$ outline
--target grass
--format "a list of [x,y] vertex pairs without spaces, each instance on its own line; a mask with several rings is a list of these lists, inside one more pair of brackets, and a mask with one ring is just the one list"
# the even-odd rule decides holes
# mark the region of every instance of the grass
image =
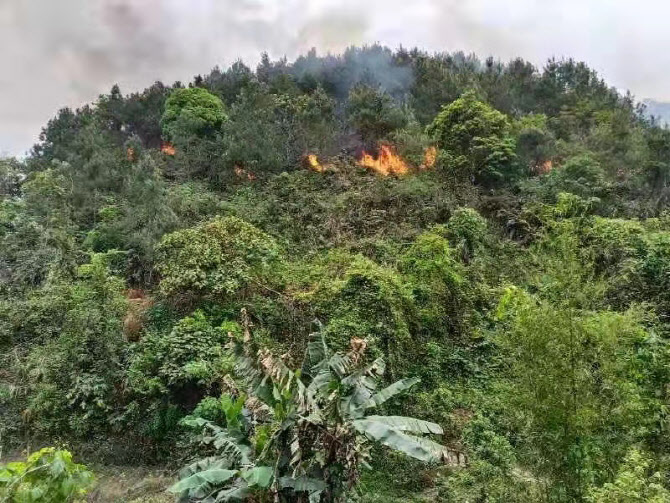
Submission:
[[103,465],[91,467],[97,475],[97,483],[95,489],[88,495],[87,502],[95,503],[174,503],[174,495],[165,491],[174,481],[174,474],[162,470],[143,467],[111,466]]

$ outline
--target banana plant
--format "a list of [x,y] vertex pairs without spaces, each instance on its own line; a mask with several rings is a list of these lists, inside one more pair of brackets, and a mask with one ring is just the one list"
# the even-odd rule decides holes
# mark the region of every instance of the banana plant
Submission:
[[[301,367],[293,371],[282,358],[258,346],[254,340],[243,311],[244,335],[241,339],[231,338],[229,348],[237,359],[237,372],[249,386],[244,414],[250,426],[246,433],[218,427],[201,419],[199,425],[210,433],[218,455],[191,464],[183,473],[183,478],[171,489],[182,492],[182,501],[220,502],[245,499],[254,493],[254,501],[263,501],[263,494],[271,501],[336,503],[342,501],[358,481],[361,469],[367,466],[371,446],[375,442],[424,462],[463,463],[459,454],[428,437],[444,433],[438,424],[410,417],[375,414],[377,408],[420,382],[415,378],[404,379],[378,390],[386,366],[381,358],[370,362],[366,358],[366,340],[352,338],[350,351],[343,353],[330,350],[320,329],[310,336]],[[269,434],[261,449],[252,447],[250,439],[260,427]]]

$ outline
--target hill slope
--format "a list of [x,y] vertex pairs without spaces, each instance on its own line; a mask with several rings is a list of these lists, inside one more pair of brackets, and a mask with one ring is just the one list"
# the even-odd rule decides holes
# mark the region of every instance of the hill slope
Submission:
[[[63,442],[89,463],[156,463],[169,469],[215,454],[223,459],[228,441],[208,446],[195,425],[207,420],[226,430],[260,470],[235,481],[262,498],[266,462],[287,502],[316,490],[295,487],[298,474],[323,489],[320,501],[336,501],[345,492],[361,501],[408,501],[428,494],[433,501],[611,501],[631,480],[645,501],[665,501],[668,448],[664,427],[667,404],[670,223],[667,212],[670,176],[670,131],[651,123],[630,98],[619,94],[583,63],[550,60],[541,71],[521,59],[503,63],[458,53],[437,55],[372,46],[320,58],[314,51],[292,62],[264,60],[254,71],[241,63],[197,77],[188,86],[159,84],[126,96],[116,87],[82,110],[62,109],[47,125],[27,160],[0,160],[0,440],[3,450]],[[300,364],[317,319],[324,342],[362,372],[387,384],[400,380],[404,393],[380,405],[379,414],[411,416],[430,422],[415,424],[463,462],[425,463],[372,446],[371,439],[409,451],[408,444],[366,431],[367,439],[341,415],[345,403],[320,394],[308,416],[299,386],[311,384],[318,368]],[[255,356],[275,393],[263,394],[248,367]],[[357,381],[331,375],[330,392],[347,395]],[[230,337],[255,351],[248,360],[230,350]],[[291,443],[280,434],[290,418],[297,420]],[[230,490],[228,479],[208,482],[219,490]],[[369,446],[371,471],[358,463]],[[324,441],[343,431],[349,432],[334,444]]]

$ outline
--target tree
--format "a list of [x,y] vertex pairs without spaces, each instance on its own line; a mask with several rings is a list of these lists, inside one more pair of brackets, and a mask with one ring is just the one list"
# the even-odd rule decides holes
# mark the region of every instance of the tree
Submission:
[[555,152],[555,140],[551,132],[548,128],[548,118],[543,114],[529,114],[515,122],[514,128],[517,132],[516,152],[522,168],[526,168],[528,173],[542,173],[546,171],[546,163],[550,161]]
[[224,146],[225,174],[232,174],[236,168],[241,168],[258,177],[267,177],[272,174],[297,168],[306,154],[331,155],[336,153],[336,142],[339,126],[335,113],[335,102],[319,87],[309,94],[298,94],[294,92],[272,93],[264,83],[245,87],[230,111],[230,120],[224,125],[222,142]]
[[18,160],[10,158],[0,158],[0,201],[7,198],[7,199],[18,196],[20,193],[20,184],[22,180],[22,165]]
[[368,149],[375,148],[378,142],[394,130],[400,129],[407,125],[408,119],[406,112],[396,104],[392,97],[385,92],[366,85],[360,85],[353,88],[348,95],[347,110],[350,122],[354,127]]
[[202,88],[194,87],[192,88],[179,88],[172,91],[165,103],[165,110],[161,119],[161,126],[163,133],[167,140],[172,141],[177,145],[185,146],[198,137],[211,135],[219,130],[223,122],[227,119],[221,99]]
[[346,501],[346,495],[356,484],[369,453],[371,442],[376,442],[424,462],[460,462],[458,454],[422,435],[442,434],[442,429],[436,424],[409,417],[374,415],[369,412],[417,383],[419,379],[404,379],[377,391],[378,383],[385,369],[382,359],[366,362],[366,341],[352,338],[351,349],[345,354],[331,352],[321,332],[312,333],[300,370],[291,370],[284,361],[254,342],[246,320],[243,338],[233,338],[229,347],[238,360],[237,371],[249,387],[246,408],[252,416],[251,422],[230,415],[231,410],[241,413],[244,402],[243,396],[236,402],[228,401],[227,426],[222,428],[204,419],[191,420],[190,425],[204,429],[205,440],[214,445],[216,455],[192,463],[182,472],[180,481],[170,490],[181,495],[182,501],[202,501],[207,496],[223,501],[236,500],[257,492],[273,495],[275,501],[295,502],[304,501],[329,503]]
[[[540,472],[550,478],[550,492],[560,500],[581,500],[589,486],[603,481],[631,444],[645,440],[657,427],[654,418],[659,417],[662,406],[655,373],[662,370],[667,352],[664,342],[658,340],[642,326],[643,313],[634,310],[623,313],[587,311],[576,307],[575,299],[568,299],[556,305],[528,294],[519,289],[511,288],[502,296],[497,315],[505,322],[496,339],[506,353],[508,372],[504,372],[504,396],[516,411],[524,411],[520,426],[527,443],[522,451],[529,463],[535,464]],[[552,283],[558,291],[549,294],[561,298],[565,296],[567,287]],[[648,363],[655,359],[660,367]]]
[[109,261],[113,259],[113,254],[93,254],[90,262],[79,267],[77,281],[56,285],[39,293],[45,296],[57,296],[50,303],[61,303],[60,296],[66,297],[61,308],[66,312],[57,314],[53,329],[55,336],[38,345],[36,340],[24,362],[30,395],[25,416],[35,430],[53,434],[67,432],[74,436],[85,436],[105,428],[114,422],[116,409],[121,405],[121,390],[118,384],[122,379],[125,342],[122,335],[122,320],[127,308],[127,302],[123,294],[123,281],[109,273]]
[[465,92],[460,98],[449,104],[444,106],[427,130],[439,146],[455,156],[455,163],[464,167],[468,176],[478,183],[509,179],[515,158],[515,142],[510,133],[510,124],[506,116],[485,103],[478,100],[474,92]]

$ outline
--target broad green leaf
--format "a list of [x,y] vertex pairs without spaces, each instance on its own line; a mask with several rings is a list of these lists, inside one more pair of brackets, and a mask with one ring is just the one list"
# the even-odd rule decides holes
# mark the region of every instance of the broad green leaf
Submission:
[[319,493],[326,489],[326,485],[322,480],[303,476],[298,477],[281,477],[279,480],[279,484],[281,488],[290,488],[298,492],[307,492],[311,494]]
[[249,446],[239,443],[238,439],[229,434],[229,432],[223,430],[214,437],[214,446],[223,454],[231,458],[237,463],[241,465],[249,464],[250,462],[249,458],[250,450]]
[[237,470],[215,469],[211,469],[196,473],[186,478],[181,480],[169,488],[168,490],[173,493],[180,493],[187,490],[199,489],[207,485],[216,485],[221,484],[229,480],[237,474]]
[[[325,337],[322,330],[310,334],[305,361],[306,365],[302,367],[305,372],[311,372],[329,356],[330,351],[326,343]],[[319,328],[321,328],[320,323]]]
[[269,487],[273,475],[273,471],[272,467],[262,466],[258,466],[247,470],[243,470],[241,473],[242,478],[248,483],[250,487],[257,486],[263,488]]
[[366,404],[366,408],[370,408],[378,406],[400,393],[410,388],[421,381],[419,378],[412,378],[408,379],[404,379],[396,382],[374,394]]
[[412,433],[435,434],[440,435],[444,433],[442,428],[438,425],[434,423],[414,418],[401,416],[366,416],[365,420],[379,422],[384,424],[399,431],[411,432]]
[[449,456],[449,453],[446,447],[426,439],[419,438],[408,435],[380,421],[371,420],[366,418],[366,419],[357,420],[353,422],[354,427],[361,433],[379,442],[388,447],[401,452],[416,459],[426,462],[431,462],[440,461]]
[[216,499],[213,502],[217,503],[232,501],[244,501],[249,495],[249,488],[246,486],[242,486],[240,487],[235,487],[221,491],[217,495]]

